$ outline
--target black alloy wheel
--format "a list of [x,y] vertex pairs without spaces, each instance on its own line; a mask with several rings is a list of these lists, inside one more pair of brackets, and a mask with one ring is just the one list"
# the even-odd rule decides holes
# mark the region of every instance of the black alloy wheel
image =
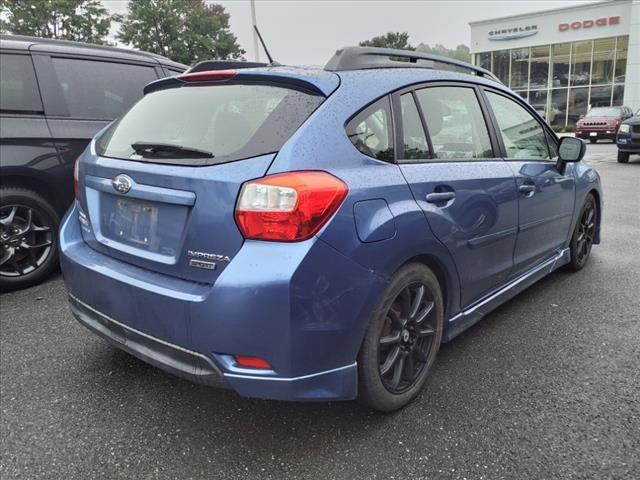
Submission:
[[405,392],[415,384],[426,364],[431,349],[433,345],[436,332],[435,323],[435,304],[427,288],[424,284],[418,282],[407,286],[398,295],[387,312],[380,334],[378,352],[380,377],[384,386],[392,393],[397,394]]
[[587,263],[593,244],[595,237],[598,218],[598,214],[595,199],[592,194],[588,194],[579,216],[571,242],[571,261],[570,266],[575,270],[580,270]]
[[0,206],[0,286],[1,290],[26,287],[40,281],[57,266],[57,241],[58,217],[55,211],[36,193],[29,190],[9,187],[2,189],[2,202]]
[[390,281],[373,311],[357,358],[358,372],[358,402],[380,411],[392,411],[404,407],[416,397],[426,383],[429,371],[434,362],[441,342],[444,325],[444,303],[439,281],[431,269],[420,263],[408,263],[399,269]]

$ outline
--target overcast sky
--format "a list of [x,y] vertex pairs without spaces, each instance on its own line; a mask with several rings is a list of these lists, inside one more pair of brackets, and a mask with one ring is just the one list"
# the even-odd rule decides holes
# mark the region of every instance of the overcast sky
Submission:
[[[357,45],[360,41],[391,31],[408,31],[412,44],[427,43],[432,45],[440,43],[450,48],[462,43],[468,45],[470,33],[468,22],[485,19],[581,4],[587,0],[571,1],[544,0],[532,1],[517,0],[489,1],[408,1],[396,0],[374,1],[370,0],[348,1],[332,0],[318,1],[312,0],[286,1],[256,0],[257,24],[273,57],[282,64],[324,65],[338,47]],[[224,5],[230,16],[231,30],[237,37],[249,60],[254,59],[250,4],[248,0],[222,0],[214,2]],[[102,0],[112,12],[126,13],[126,0]],[[261,51],[261,60],[266,59]]]

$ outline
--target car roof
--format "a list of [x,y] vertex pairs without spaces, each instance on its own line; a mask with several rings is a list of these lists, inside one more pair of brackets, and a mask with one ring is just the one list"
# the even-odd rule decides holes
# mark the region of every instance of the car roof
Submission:
[[160,55],[142,51],[111,46],[91,44],[73,41],[17,35],[12,35],[2,34],[0,37],[0,48],[6,49],[36,51],[43,52],[60,53],[81,54],[114,58],[119,58],[124,60],[145,61],[155,63],[159,63],[166,66],[184,70],[189,67],[174,61]]
[[341,79],[341,86],[365,90],[372,100],[391,92],[410,86],[428,82],[459,82],[486,86],[514,95],[509,89],[502,84],[491,79],[475,75],[445,70],[421,68],[399,68],[386,68],[359,70],[350,70],[338,72]]

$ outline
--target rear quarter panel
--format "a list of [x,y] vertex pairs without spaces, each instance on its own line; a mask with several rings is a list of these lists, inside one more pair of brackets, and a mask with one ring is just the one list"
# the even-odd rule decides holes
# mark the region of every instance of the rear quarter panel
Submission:
[[[398,165],[377,160],[363,155],[353,147],[345,132],[345,123],[362,108],[388,93],[409,83],[425,82],[425,71],[405,71],[409,78],[378,71],[368,71],[362,80],[355,78],[342,79],[341,86],[313,114],[280,151],[269,170],[269,174],[297,170],[325,170],[343,180],[349,188],[349,194],[335,215],[319,233],[318,237],[361,265],[387,280],[405,263],[414,258],[427,256],[436,264],[447,294],[446,311],[448,316],[453,316],[460,307],[458,274],[448,250],[434,237],[401,172]],[[385,232],[379,236],[384,240],[364,242],[359,238],[354,215],[355,203],[382,198],[386,203],[376,202],[381,209],[390,211],[393,217],[393,235],[389,235],[390,225],[385,221],[377,226]],[[373,231],[368,234],[375,237],[377,232]]]

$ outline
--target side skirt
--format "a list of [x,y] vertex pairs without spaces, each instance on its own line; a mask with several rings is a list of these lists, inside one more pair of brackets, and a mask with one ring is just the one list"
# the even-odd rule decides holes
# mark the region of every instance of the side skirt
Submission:
[[445,334],[443,338],[443,342],[449,341],[476,323],[488,313],[515,296],[542,278],[570,261],[570,250],[567,248],[557,252],[557,254],[518,277],[488,296],[448,320]]

